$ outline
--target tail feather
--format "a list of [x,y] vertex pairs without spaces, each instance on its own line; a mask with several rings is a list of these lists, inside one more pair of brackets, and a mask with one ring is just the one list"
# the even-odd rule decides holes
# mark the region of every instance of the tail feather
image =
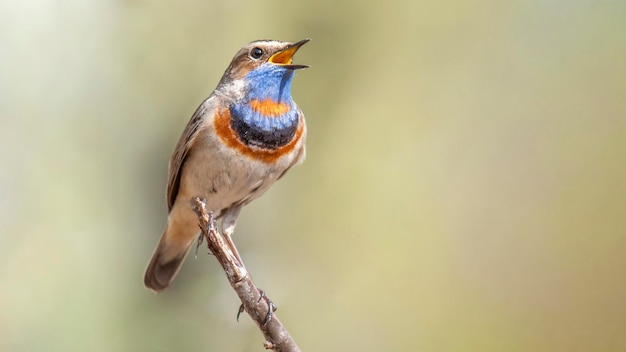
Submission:
[[176,253],[174,256],[165,254],[172,251],[172,248],[167,248],[165,241],[166,234],[164,233],[146,269],[144,277],[144,283],[146,287],[157,293],[161,292],[169,286],[175,278],[180,270],[189,250],[190,245],[183,246],[182,248],[176,248]]

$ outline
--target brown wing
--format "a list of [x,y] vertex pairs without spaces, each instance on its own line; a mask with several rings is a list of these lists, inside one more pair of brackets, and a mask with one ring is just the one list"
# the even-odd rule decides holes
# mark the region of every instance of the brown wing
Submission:
[[210,98],[208,98],[200,105],[191,118],[181,136],[169,162],[169,168],[168,181],[166,193],[168,208],[168,213],[172,209],[179,191],[180,179],[183,166],[189,151],[203,123],[203,116],[209,111],[209,102]]

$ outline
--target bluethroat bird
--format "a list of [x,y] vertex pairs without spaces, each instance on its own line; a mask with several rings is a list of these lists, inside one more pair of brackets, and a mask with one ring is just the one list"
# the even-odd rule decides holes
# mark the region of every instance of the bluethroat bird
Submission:
[[188,123],[170,159],[166,196],[169,213],[168,222],[145,272],[144,281],[146,287],[156,292],[160,292],[169,286],[177,275],[190,248],[199,234],[198,219],[191,206],[191,200],[195,197],[206,198],[206,211],[212,211],[217,218],[221,218],[221,227],[227,245],[235,256],[240,257],[231,239],[242,207],[263,194],[293,166],[303,161],[305,157],[306,126],[303,113],[291,97],[291,86],[295,71],[309,67],[292,63],[293,55],[310,39],[305,39],[295,43],[266,40],[254,41],[244,46],[234,57],[213,93],[199,106]]

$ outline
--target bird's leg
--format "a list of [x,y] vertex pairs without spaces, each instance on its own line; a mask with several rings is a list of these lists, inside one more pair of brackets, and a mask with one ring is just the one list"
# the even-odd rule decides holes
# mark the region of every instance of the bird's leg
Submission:
[[233,206],[226,211],[222,220],[222,233],[227,245],[232,253],[242,266],[243,262],[234,243],[232,239],[232,235],[234,232],[235,227],[237,218],[241,209],[241,206]]
[[[195,258],[197,261],[198,250],[199,248],[202,244],[204,239],[204,235],[203,231],[200,231],[199,236],[197,240],[195,251]],[[204,205],[206,204],[206,199],[197,197],[199,198],[195,198],[197,201]],[[193,205],[194,211],[196,210],[195,208],[199,205]]]
[[243,262],[233,241],[231,236],[228,232],[224,231],[223,235],[226,242],[226,244],[241,266],[242,264],[243,266]]
[[204,239],[204,235],[201,231],[197,240],[196,248],[195,249],[195,259],[197,259],[198,251],[199,248],[202,244]]
[[[222,221],[222,233],[227,246],[238,261],[243,266],[244,264],[232,239],[236,223],[236,220],[241,209],[240,205],[228,209],[224,214]],[[273,316],[273,314],[277,309],[276,305],[266,296],[263,290],[259,289],[260,296],[258,302],[265,299],[269,308],[263,323],[263,328],[267,325]],[[245,311],[243,304],[238,308],[237,321],[239,321],[240,314]]]

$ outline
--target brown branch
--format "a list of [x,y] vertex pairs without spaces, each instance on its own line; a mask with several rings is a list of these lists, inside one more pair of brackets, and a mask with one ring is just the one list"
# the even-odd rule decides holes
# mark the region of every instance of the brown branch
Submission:
[[199,225],[203,235],[207,239],[208,247],[222,266],[231,285],[241,300],[243,308],[256,323],[266,339],[263,347],[278,352],[290,352],[301,351],[287,330],[282,324],[276,315],[272,314],[270,320],[266,321],[270,307],[269,300],[264,298],[261,292],[252,281],[243,263],[239,261],[226,244],[224,237],[218,230],[212,213],[207,213],[205,200],[197,197],[191,200],[199,220]]

